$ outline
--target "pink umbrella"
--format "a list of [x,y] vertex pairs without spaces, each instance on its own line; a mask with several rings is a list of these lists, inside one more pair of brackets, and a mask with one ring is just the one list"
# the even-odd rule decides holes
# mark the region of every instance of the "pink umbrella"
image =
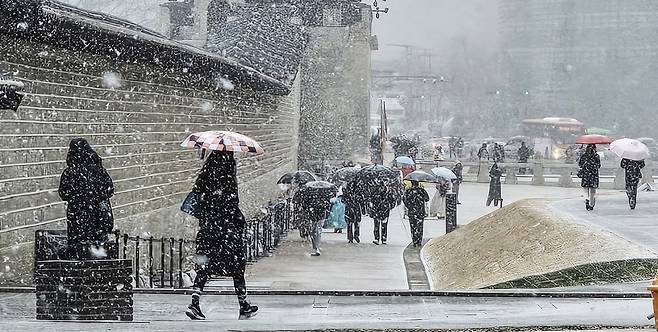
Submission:
[[591,134],[589,135],[584,135],[577,138],[576,143],[579,144],[609,144],[613,142],[614,141],[610,138],[606,136],[602,135]]
[[227,131],[207,131],[190,134],[181,144],[182,147],[223,151],[242,152],[253,153],[259,155],[263,154],[264,150],[260,145],[260,144],[250,137],[236,133]]

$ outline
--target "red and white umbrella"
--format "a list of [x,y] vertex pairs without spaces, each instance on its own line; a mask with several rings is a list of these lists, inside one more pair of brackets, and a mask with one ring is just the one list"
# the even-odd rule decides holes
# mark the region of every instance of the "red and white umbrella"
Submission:
[[227,131],[204,131],[206,132],[191,133],[181,144],[182,147],[190,148],[205,149],[219,151],[241,152],[252,153],[258,155],[264,154],[264,150],[260,145],[260,144],[250,137],[238,133]]
[[613,142],[612,139],[606,136],[602,135],[590,134],[592,135],[584,135],[577,138],[576,143],[579,144],[609,144]]
[[651,154],[647,146],[641,142],[633,139],[624,138],[615,141],[611,143],[610,148],[611,151],[621,158],[629,159],[634,160],[642,160],[650,158]]

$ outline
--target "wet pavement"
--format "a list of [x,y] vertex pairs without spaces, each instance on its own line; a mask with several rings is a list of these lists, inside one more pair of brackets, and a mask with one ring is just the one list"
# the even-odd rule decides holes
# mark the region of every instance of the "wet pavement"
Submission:
[[630,210],[626,193],[618,193],[614,195],[602,195],[597,198],[595,210],[586,212],[583,199],[562,200],[552,203],[551,207],[570,215],[576,222],[608,231],[644,247],[658,254],[658,225],[656,221],[656,213],[658,209],[658,192],[639,192],[636,210]]
[[576,299],[520,298],[443,297],[370,297],[348,296],[251,296],[252,303],[261,307],[259,315],[248,321],[237,321],[237,302],[234,296],[204,296],[200,302],[208,321],[190,321],[183,312],[190,298],[184,295],[135,295],[134,323],[55,322],[34,320],[34,294],[0,294],[0,314],[3,331],[31,331],[47,329],[53,331],[89,331],[102,330],[125,331],[198,331],[221,330],[300,330],[323,329],[450,329],[483,328],[502,326],[511,327],[531,327],[608,326],[621,328],[646,326],[650,323],[645,316],[651,312],[651,299]]
[[[420,284],[418,280],[408,280],[403,254],[411,239],[408,221],[402,218],[402,208],[399,207],[390,214],[388,245],[373,245],[373,220],[364,216],[361,225],[361,244],[347,244],[346,234],[334,234],[332,230],[325,230],[322,241],[322,257],[310,257],[311,247],[310,243],[300,239],[298,234],[291,232],[282,245],[273,252],[271,257],[266,257],[248,268],[248,284],[259,289],[322,290],[408,290],[412,284]],[[492,206],[485,206],[488,184],[464,183],[461,188],[460,199],[462,204],[458,206],[458,224],[463,225],[497,209]],[[581,190],[571,188],[547,187],[524,185],[503,185],[502,192],[506,204],[525,198],[579,198],[582,194]],[[424,226],[424,237],[428,239],[445,234],[445,220],[426,219]],[[232,288],[232,281],[218,281],[213,284],[222,288]],[[417,262],[414,262],[414,271],[409,272],[417,279],[419,274]],[[430,197],[435,191],[434,187],[427,187]]]

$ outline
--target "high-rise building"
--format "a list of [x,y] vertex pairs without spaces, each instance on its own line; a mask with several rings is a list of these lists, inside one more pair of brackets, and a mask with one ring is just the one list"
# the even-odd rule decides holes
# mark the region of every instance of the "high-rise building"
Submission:
[[649,134],[658,123],[654,105],[658,105],[658,99],[655,95],[658,85],[658,1],[648,0],[499,0],[499,20],[502,54],[501,66],[507,82],[504,88],[521,118],[548,116],[571,116],[579,118],[589,126],[606,126],[622,134]]

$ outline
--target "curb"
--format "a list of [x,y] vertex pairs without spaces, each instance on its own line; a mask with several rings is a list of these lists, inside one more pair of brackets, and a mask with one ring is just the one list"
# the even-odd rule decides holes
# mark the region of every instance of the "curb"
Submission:
[[[435,297],[496,298],[547,298],[580,299],[651,299],[651,292],[564,292],[525,290],[503,291],[411,291],[407,290],[395,291],[369,291],[329,290],[250,290],[248,294],[258,296],[327,296],[376,297]],[[156,289],[140,288],[132,290],[136,294],[167,295],[190,295],[194,292],[190,289]],[[0,293],[35,293],[35,287],[0,287]],[[206,290],[203,295],[235,295],[234,290]]]

